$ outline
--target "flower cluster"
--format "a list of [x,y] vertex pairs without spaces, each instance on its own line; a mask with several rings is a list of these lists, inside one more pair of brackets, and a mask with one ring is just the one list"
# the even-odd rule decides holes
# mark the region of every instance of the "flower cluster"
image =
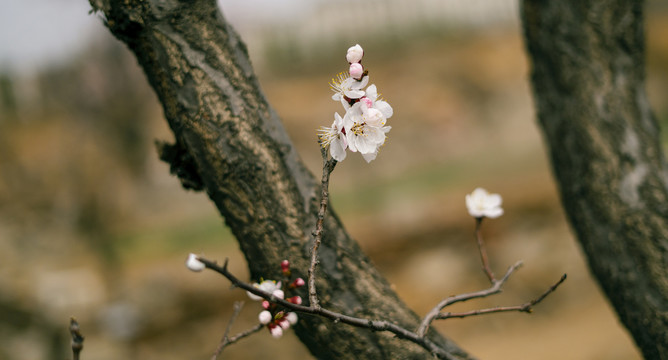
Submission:
[[362,47],[358,44],[348,49],[346,58],[350,66],[348,72],[342,72],[332,79],[330,86],[335,93],[331,99],[341,102],[346,114],[342,117],[337,113],[334,114],[334,121],[330,127],[321,127],[319,134],[320,143],[323,148],[329,147],[331,157],[338,161],[343,161],[346,156],[346,150],[360,153],[368,163],[377,157],[379,147],[383,145],[386,139],[386,135],[390,130],[391,126],[385,126],[387,119],[393,115],[393,108],[385,101],[381,99],[375,85],[367,86],[369,82],[368,71],[363,68],[361,61],[364,53]]
[[[288,329],[297,322],[298,318],[296,313],[287,311],[280,306],[270,302],[250,292],[246,292],[252,300],[258,301],[262,301],[262,306],[264,310],[259,313],[258,318],[261,324],[266,325],[271,335],[275,338],[280,338],[284,331]],[[300,305],[303,299],[299,296],[285,297],[286,290],[292,290],[304,286],[305,282],[301,277],[290,281],[291,274],[289,261],[284,259],[281,263],[282,272],[287,281],[288,286],[284,286],[282,281],[264,280],[259,283],[254,283],[253,286],[280,299],[284,299],[294,304]]]
[[501,207],[502,199],[499,194],[491,194],[482,188],[477,188],[470,194],[466,195],[466,204],[469,214],[474,217],[480,219],[485,217],[490,218],[496,218],[502,215],[504,211]]

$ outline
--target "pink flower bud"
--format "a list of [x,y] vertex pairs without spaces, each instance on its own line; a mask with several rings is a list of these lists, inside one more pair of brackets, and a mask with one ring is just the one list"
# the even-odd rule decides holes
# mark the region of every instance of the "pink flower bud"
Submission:
[[261,302],[263,308],[265,309],[269,309],[270,305],[271,305],[269,301],[265,300],[263,302],[262,300],[262,304]]
[[272,319],[272,316],[270,312],[266,310],[263,311],[258,314],[258,318],[261,324],[266,325],[270,323]]
[[350,47],[347,51],[346,58],[349,63],[359,63],[361,60],[363,56],[363,51],[362,47],[358,44],[354,45],[356,46]]
[[301,287],[305,285],[305,281],[301,278],[297,278],[291,283],[290,288],[297,288]]
[[284,275],[284,276],[289,277],[291,274],[290,268],[290,264],[288,260],[284,260],[281,262],[281,266],[282,272]]
[[349,72],[351,77],[355,79],[359,80],[361,79],[364,72],[364,70],[361,64],[357,63],[353,63],[350,65]]
[[277,339],[281,337],[283,334],[283,330],[280,326],[274,325],[270,325],[269,328],[269,330],[272,336]]
[[302,298],[299,296],[294,296],[288,299],[289,302],[297,305],[301,305],[302,303]]

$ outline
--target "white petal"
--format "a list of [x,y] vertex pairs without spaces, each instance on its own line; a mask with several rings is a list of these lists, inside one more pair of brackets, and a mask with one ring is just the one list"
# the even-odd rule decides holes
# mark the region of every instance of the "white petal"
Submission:
[[350,99],[356,99],[360,98],[365,95],[365,92],[362,90],[356,90],[352,89],[350,90],[346,90],[344,95]]
[[380,100],[381,101],[377,101],[374,103],[374,107],[380,111],[386,119],[387,118],[391,118],[393,114],[393,110],[391,106],[387,102]]
[[333,158],[339,162],[343,161],[346,157],[347,154],[344,145],[344,141],[340,139],[339,139],[332,141],[330,144],[330,153],[332,157]]
[[375,102],[377,98],[377,88],[375,84],[371,84],[366,90],[366,96],[370,99]]
[[369,163],[377,157],[377,152],[373,152],[375,153],[363,154],[362,155],[364,159],[365,159],[367,163]]

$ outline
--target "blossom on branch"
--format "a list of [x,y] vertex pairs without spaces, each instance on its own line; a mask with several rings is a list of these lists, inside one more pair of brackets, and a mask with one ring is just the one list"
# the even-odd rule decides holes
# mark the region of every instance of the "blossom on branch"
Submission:
[[[253,286],[265,292],[272,294],[277,290],[280,290],[281,286],[281,281],[277,282],[273,280],[265,280],[260,283],[254,283]],[[262,300],[262,297],[256,295],[252,293],[247,291],[247,294],[252,300],[257,301]]]
[[[296,323],[298,318],[296,314],[292,312],[288,312],[285,308],[276,303],[272,303],[275,299],[268,300],[247,291],[248,296],[254,300],[262,300],[261,304],[263,309],[258,315],[258,319],[261,324],[266,326],[270,333],[275,338],[280,338],[286,330]],[[292,279],[292,272],[290,268],[290,262],[287,260],[283,260],[280,265],[284,281],[264,280],[259,283],[254,283],[253,286],[258,289],[270,294],[277,299],[284,299],[291,303],[299,305],[302,303],[302,298],[297,294],[286,299],[286,291],[293,291],[305,285],[305,281],[300,277]]]
[[328,148],[333,159],[343,161],[346,157],[346,150],[360,153],[367,162],[374,160],[378,153],[379,148],[385,143],[386,135],[390,130],[391,126],[385,126],[387,119],[393,115],[393,109],[387,102],[379,98],[376,85],[372,84],[364,91],[369,81],[368,73],[361,64],[364,51],[358,44],[348,49],[346,58],[350,65],[348,74],[340,73],[332,81],[330,85],[335,94],[331,96],[333,100],[340,101],[345,111],[343,118],[336,112],[334,121],[330,127],[321,127],[319,131],[319,142],[324,149]]
[[477,188],[470,194],[466,195],[466,204],[469,214],[474,217],[480,219],[485,217],[492,218],[496,218],[502,215],[504,211],[501,207],[502,199],[499,194],[491,194],[482,188]]

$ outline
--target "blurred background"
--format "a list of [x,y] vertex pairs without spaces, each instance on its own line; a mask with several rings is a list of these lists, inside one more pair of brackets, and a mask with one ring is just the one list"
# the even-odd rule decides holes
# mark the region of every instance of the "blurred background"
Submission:
[[[638,352],[588,272],[579,247],[568,229],[535,121],[516,0],[322,1],[220,0],[223,13],[245,39],[263,89],[284,122],[304,161],[315,174],[321,171],[316,129],[330,124],[341,105],[331,100],[328,82],[336,73],[347,70],[344,50],[359,42],[365,49],[364,64],[384,98],[394,107],[389,139],[377,160],[368,165],[354,153],[333,172],[331,202],[350,232],[407,303],[420,315],[448,295],[486,288],[473,235],[474,221],[465,211],[464,196],[479,185],[503,196],[506,215],[483,224],[492,265],[498,274],[521,258],[526,265],[512,277],[501,295],[453,308],[459,310],[523,303],[539,294],[566,272],[569,280],[535,309],[534,315],[514,313],[439,322],[435,327],[481,359],[640,359]],[[236,243],[205,194],[185,191],[157,157],[154,140],[173,140],[155,96],[130,52],[110,35],[85,0],[10,1],[0,2],[0,359],[70,359],[68,324],[70,316],[76,316],[86,337],[82,359],[209,359],[224,331],[235,300],[247,300],[233,333],[254,325],[260,306],[216,274],[188,272],[183,264],[188,252],[202,253],[215,260],[229,257],[232,271],[247,279],[246,265]],[[647,5],[648,90],[653,108],[664,129],[668,124],[668,3],[652,0]],[[277,341],[264,331],[224,350],[223,359],[310,359],[310,355],[291,332]]]

